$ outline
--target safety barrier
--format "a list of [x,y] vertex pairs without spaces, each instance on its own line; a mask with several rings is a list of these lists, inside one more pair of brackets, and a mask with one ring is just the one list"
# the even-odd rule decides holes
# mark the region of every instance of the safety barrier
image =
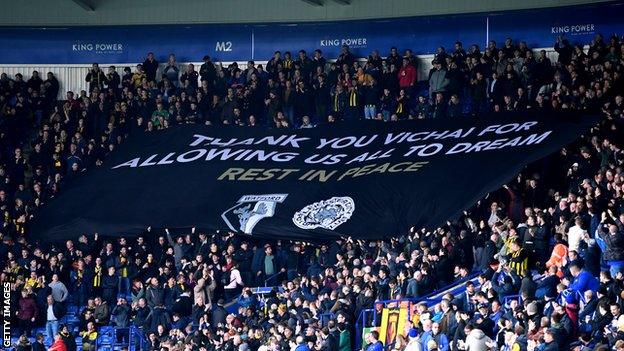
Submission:
[[[265,287],[268,287],[270,282],[274,282],[277,283],[279,282],[278,279],[283,272],[278,272],[266,278],[264,284]],[[277,284],[273,284],[272,286],[279,285]]]
[[[374,304],[374,308],[365,309],[360,312],[355,324],[356,332],[355,346],[354,350],[359,350],[362,345],[362,331],[364,327],[377,326],[378,309],[377,306],[381,306],[381,310],[390,305],[399,305],[405,301],[413,303],[426,302],[428,307],[430,307],[440,302],[443,296],[449,292],[455,295],[464,291],[465,289],[465,284],[469,281],[476,281],[476,280],[480,273],[476,272],[467,277],[453,283],[447,285],[431,293],[421,297],[400,299],[391,300],[377,301]],[[408,313],[407,318],[411,320],[410,311],[408,308],[407,313]],[[372,314],[372,319],[366,318]]]

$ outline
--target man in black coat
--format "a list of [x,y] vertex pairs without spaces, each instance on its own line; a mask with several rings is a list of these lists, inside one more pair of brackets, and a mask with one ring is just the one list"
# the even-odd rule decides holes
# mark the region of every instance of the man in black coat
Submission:
[[600,238],[604,241],[606,248],[603,253],[603,257],[604,259],[610,267],[611,276],[616,277],[618,272],[621,272],[624,268],[620,262],[624,260],[624,235],[620,232],[615,224],[606,225],[607,216],[606,212],[603,212],[598,232]]
[[76,340],[75,342],[75,337],[71,331],[70,331],[68,326],[67,325],[63,325],[60,329],[60,335],[67,348],[67,351],[76,351],[77,349]]
[[485,243],[485,246],[482,252],[480,257],[478,257],[478,264],[480,269],[484,271],[488,269],[491,262],[494,256],[498,252],[497,243],[498,238],[498,234],[492,233],[489,240]]
[[188,291],[183,291],[175,301],[171,309],[174,314],[178,314],[182,317],[188,317],[192,314],[193,301]]
[[502,79],[499,78],[498,74],[495,70],[492,74],[492,78],[488,86],[487,94],[492,105],[501,104],[503,100],[503,84]]
[[155,58],[153,53],[149,52],[146,59],[143,63],[142,66],[145,72],[147,80],[149,81],[155,81],[159,63],[158,62]]
[[253,284],[251,268],[253,256],[253,252],[249,248],[248,242],[244,241],[240,245],[240,249],[234,253],[234,261],[238,263],[238,267],[241,274],[241,277],[246,286]]
[[[40,286],[41,285],[45,287],[37,290],[35,298],[39,311],[47,311],[47,297],[51,295],[51,288],[45,282],[45,275],[38,277]],[[39,313],[38,319],[44,322],[46,321],[46,317],[45,313]]]
[[162,287],[158,285],[158,279],[153,276],[150,280],[150,285],[147,287],[145,297],[146,295],[146,301],[148,306],[152,308],[161,304],[164,302],[164,291]]
[[124,328],[128,327],[130,316],[130,307],[127,303],[125,298],[119,298],[116,305],[112,308],[111,314],[114,318],[114,322],[115,326],[120,328]]
[[559,54],[558,61],[561,65],[565,66],[569,64],[572,58],[573,52],[573,48],[567,39],[563,39],[561,36],[557,36],[556,42],[554,46],[554,50]]
[[149,315],[151,311],[149,307],[148,307],[144,298],[140,298],[137,304],[134,308],[134,316],[133,323],[141,329],[145,331],[146,322]]
[[459,96],[457,94],[453,94],[451,97],[450,101],[448,102],[448,106],[446,112],[446,117],[453,118],[457,117],[461,117],[463,114],[463,107],[460,102]]
[[212,313],[212,327],[215,328],[220,324],[225,326],[226,318],[228,314],[227,310],[224,308],[225,300],[221,299],[217,301],[217,306]]
[[117,298],[119,282],[119,278],[115,271],[115,267],[108,267],[108,273],[102,280],[102,298],[106,301],[109,306],[114,306]]
[[44,342],[44,335],[41,333],[37,333],[35,342],[33,342],[32,347],[32,351],[45,351],[46,349]]
[[332,335],[327,327],[325,327],[321,329],[321,340],[322,338],[320,349],[322,351],[334,351],[338,350],[337,343],[337,341],[333,335]]
[[171,322],[171,318],[168,311],[165,306],[161,304],[161,305],[154,307],[146,320],[146,324],[148,331],[156,333],[158,325],[162,325],[166,327],[170,326]]
[[216,69],[214,65],[211,61],[211,58],[207,55],[203,57],[204,64],[201,65],[199,73],[200,75],[201,81],[206,81],[210,89],[214,86],[214,81],[216,77]]
[[98,63],[93,63],[92,68],[87,75],[85,79],[89,84],[89,92],[93,91],[96,88],[102,89],[105,83],[107,83],[107,79],[105,74],[99,67]]

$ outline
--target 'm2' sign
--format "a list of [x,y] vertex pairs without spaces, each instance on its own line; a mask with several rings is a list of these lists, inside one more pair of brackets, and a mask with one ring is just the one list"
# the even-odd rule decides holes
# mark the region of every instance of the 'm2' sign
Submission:
[[232,50],[232,41],[222,42],[217,41],[216,43],[215,50],[217,52],[231,52]]

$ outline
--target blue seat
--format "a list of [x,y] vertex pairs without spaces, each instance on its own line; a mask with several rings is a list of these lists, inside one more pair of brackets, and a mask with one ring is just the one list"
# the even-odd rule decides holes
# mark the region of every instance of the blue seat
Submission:
[[[96,349],[99,351],[101,350],[106,351],[112,351],[119,345],[116,340],[116,329],[112,326],[102,326],[98,332],[98,337],[96,341]],[[120,346],[127,346],[127,342],[126,344]]]
[[102,326],[99,330],[99,335],[103,336],[107,336],[112,337],[114,334],[114,327],[110,326]]

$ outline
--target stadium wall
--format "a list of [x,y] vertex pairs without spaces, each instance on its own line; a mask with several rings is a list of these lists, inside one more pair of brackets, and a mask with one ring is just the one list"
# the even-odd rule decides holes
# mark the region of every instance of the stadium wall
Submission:
[[272,56],[273,50],[289,51],[322,49],[327,58],[337,57],[342,44],[348,44],[356,56],[365,57],[375,48],[385,55],[391,46],[397,46],[400,51],[410,48],[420,57],[419,79],[426,78],[432,56],[440,44],[452,50],[453,43],[459,39],[467,49],[471,44],[478,44],[483,48],[489,40],[496,40],[500,46],[506,37],[523,40],[532,48],[546,48],[550,55],[554,55],[552,47],[558,35],[566,37],[573,43],[589,43],[597,32],[607,37],[613,34],[621,35],[624,31],[624,1],[604,3],[543,9],[385,19],[303,23],[233,24],[61,27],[0,27],[0,46],[7,48],[0,57],[0,71],[10,74],[22,73],[27,80],[33,70],[54,72],[62,84],[61,91],[86,89],[84,78],[92,62],[98,62],[103,67],[113,64],[118,67],[133,66],[150,51],[156,52],[159,62],[165,62],[168,53],[176,53],[179,63],[194,62],[207,54],[225,65],[235,61],[241,63],[253,58],[258,63],[263,63]]
[[79,0],[88,5],[88,9],[71,0],[23,0],[9,2],[4,0],[0,14],[0,25],[40,25],[44,26],[91,25],[175,24],[180,23],[247,23],[289,21],[317,21],[396,17],[479,12],[485,9],[489,11],[501,11],[528,8],[540,8],[573,5],[594,2],[600,2],[605,0],[482,0],[450,0],[428,1],[402,0],[351,0],[348,6],[333,0],[321,0],[324,6],[315,6],[303,0],[188,0],[182,1],[160,0]]

